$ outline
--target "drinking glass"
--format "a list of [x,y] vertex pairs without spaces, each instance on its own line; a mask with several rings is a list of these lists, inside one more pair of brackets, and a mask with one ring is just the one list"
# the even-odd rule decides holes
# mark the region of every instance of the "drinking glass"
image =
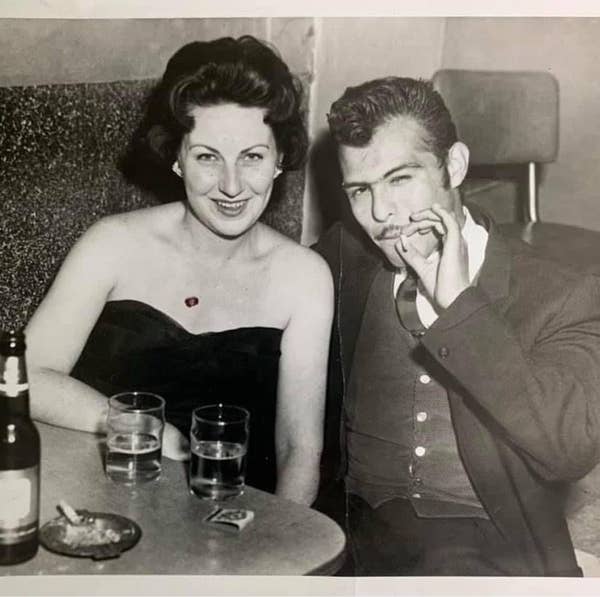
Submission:
[[159,479],[161,472],[162,439],[165,419],[165,401],[161,396],[147,392],[130,391],[118,394],[109,398],[109,408],[107,420],[107,440],[106,473],[113,481],[128,485],[133,485]]
[[246,460],[249,432],[249,412],[241,407],[221,404],[214,404],[194,409],[192,413],[190,474],[190,489],[193,494],[206,499],[221,500],[241,495],[244,489]]

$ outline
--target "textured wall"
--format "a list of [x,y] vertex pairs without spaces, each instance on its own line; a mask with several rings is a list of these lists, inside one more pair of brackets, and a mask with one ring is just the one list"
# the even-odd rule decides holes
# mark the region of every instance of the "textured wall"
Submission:
[[124,146],[134,125],[147,84],[135,82],[129,83],[61,85],[13,88],[0,88],[0,162],[3,183],[0,187],[0,206],[3,214],[0,220],[0,328],[23,325],[31,314],[70,247],[81,233],[101,216],[150,204],[151,200],[124,182],[116,167],[116,161]]

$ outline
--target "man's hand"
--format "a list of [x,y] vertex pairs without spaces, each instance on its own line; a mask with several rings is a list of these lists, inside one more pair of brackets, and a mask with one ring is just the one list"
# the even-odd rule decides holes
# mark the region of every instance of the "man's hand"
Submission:
[[168,458],[179,461],[188,460],[190,457],[190,451],[189,442],[179,430],[170,423],[165,423],[165,426],[163,434],[162,454]]
[[[402,258],[415,270],[425,289],[435,304],[443,309],[448,308],[461,293],[470,285],[468,271],[468,256],[466,244],[462,236],[459,225],[454,214],[436,203],[430,208],[411,214],[411,223],[407,226],[395,247]],[[442,247],[441,252],[436,252],[428,257],[423,256],[410,241],[410,237],[416,234],[423,234],[432,230],[441,238]]]

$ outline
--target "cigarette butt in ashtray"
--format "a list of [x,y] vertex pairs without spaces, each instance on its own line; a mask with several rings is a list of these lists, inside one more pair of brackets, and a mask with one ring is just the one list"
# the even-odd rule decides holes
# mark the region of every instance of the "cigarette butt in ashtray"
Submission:
[[74,508],[73,508],[64,500],[59,500],[59,507],[65,516],[71,524],[76,525],[82,524],[84,522],[84,518],[77,513]]
[[210,524],[214,524],[223,528],[233,528],[241,531],[254,519],[254,511],[243,509],[226,509],[218,507],[203,520]]

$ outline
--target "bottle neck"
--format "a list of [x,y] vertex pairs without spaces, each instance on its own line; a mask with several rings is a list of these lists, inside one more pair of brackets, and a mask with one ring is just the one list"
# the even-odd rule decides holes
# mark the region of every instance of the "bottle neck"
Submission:
[[0,391],[0,417],[5,416],[11,417],[12,416],[19,416],[30,417],[29,397],[29,393],[27,389],[16,396],[7,396],[4,392]]
[[0,355],[0,415],[13,416],[29,416],[29,386],[27,377],[25,360],[24,355]]

